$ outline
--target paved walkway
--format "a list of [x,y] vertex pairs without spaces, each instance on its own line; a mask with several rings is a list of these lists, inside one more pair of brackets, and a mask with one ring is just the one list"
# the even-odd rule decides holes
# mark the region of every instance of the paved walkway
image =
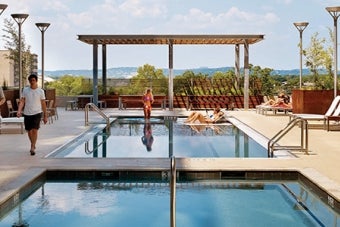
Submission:
[[[8,129],[5,133],[0,135],[0,203],[7,197],[15,192],[18,187],[47,168],[62,169],[114,169],[132,167],[144,169],[168,168],[170,162],[162,160],[140,160],[122,159],[118,161],[106,159],[61,159],[43,158],[48,154],[65,143],[73,139],[87,128],[84,122],[85,116],[84,111],[66,111],[62,108],[58,108],[60,118],[52,124],[42,125],[39,134],[36,156],[29,156],[29,143],[27,134],[18,134],[18,129]],[[340,176],[339,172],[340,154],[340,131],[332,131],[328,132],[320,129],[310,129],[309,134],[309,142],[310,156],[300,152],[295,152],[298,158],[271,159],[261,158],[248,159],[236,158],[224,158],[213,160],[207,159],[201,160],[197,159],[181,162],[182,167],[193,169],[250,170],[294,170],[301,172],[327,191],[340,201]],[[268,116],[256,114],[254,110],[244,111],[240,110],[227,113],[251,127],[265,136],[270,138],[288,124],[289,116]],[[103,111],[109,116],[127,115],[132,116],[142,116],[142,110],[128,110],[106,109]],[[282,144],[299,142],[299,128],[297,127],[282,140]],[[165,115],[187,115],[188,111],[182,110],[169,111],[159,110],[154,110],[152,114],[160,116]],[[97,121],[101,118],[94,111],[90,111],[90,121]]]

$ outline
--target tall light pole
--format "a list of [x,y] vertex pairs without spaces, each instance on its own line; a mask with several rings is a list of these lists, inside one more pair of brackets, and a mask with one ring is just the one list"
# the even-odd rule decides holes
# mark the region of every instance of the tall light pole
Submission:
[[42,54],[41,60],[42,64],[41,71],[42,69],[42,80],[41,78],[42,83],[41,87],[44,88],[44,33],[47,29],[49,27],[50,23],[36,23],[36,25],[41,32],[42,36],[42,44],[41,48]]
[[21,42],[22,44],[21,35],[21,27],[24,22],[29,15],[27,14],[11,14],[12,18],[16,21],[19,27],[19,62],[19,94],[21,98],[22,90],[22,57]]
[[301,90],[302,87],[302,57],[303,53],[302,42],[302,35],[304,30],[308,25],[310,23],[306,22],[297,22],[293,23],[294,25],[298,30],[300,34],[300,45],[299,43],[300,49],[300,75],[299,86]]
[[6,9],[8,5],[6,4],[0,4],[0,16],[2,14],[5,9]]
[[326,7],[326,9],[333,18],[334,22],[334,53],[333,57],[334,63],[334,97],[338,96],[337,95],[337,73],[338,69],[337,64],[337,20],[340,15],[340,6],[335,6],[337,7]]

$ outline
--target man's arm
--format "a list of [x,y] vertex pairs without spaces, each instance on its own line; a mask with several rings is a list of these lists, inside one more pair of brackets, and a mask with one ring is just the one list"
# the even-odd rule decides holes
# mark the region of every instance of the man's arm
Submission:
[[46,124],[48,120],[47,111],[46,102],[44,98],[43,100],[42,98],[41,103],[43,114],[43,120],[44,124]]
[[25,99],[23,96],[20,100],[17,113],[17,117],[21,117],[22,115],[22,111],[25,104]]

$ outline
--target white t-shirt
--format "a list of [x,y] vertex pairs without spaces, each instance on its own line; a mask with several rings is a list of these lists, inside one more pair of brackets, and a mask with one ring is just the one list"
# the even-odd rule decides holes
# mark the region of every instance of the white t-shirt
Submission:
[[40,88],[32,89],[29,87],[25,87],[23,91],[22,95],[25,99],[25,105],[23,113],[25,115],[34,115],[42,112],[41,100],[45,100],[45,95],[44,90]]

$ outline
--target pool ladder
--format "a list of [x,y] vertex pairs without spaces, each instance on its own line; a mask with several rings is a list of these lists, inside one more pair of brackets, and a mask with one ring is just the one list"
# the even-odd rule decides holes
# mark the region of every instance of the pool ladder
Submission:
[[[299,118],[295,118],[289,122],[286,127],[278,132],[273,138],[268,141],[268,147],[267,145],[268,151],[268,157],[273,157],[275,149],[276,150],[295,150],[304,151],[307,155],[308,153],[308,123],[306,119]],[[277,144],[278,141],[289,132],[293,128],[299,124],[301,129],[300,136],[300,145],[298,146],[281,146]]]
[[108,117],[93,103],[87,103],[85,106],[85,126],[88,126],[89,124],[89,113],[90,107],[101,116],[103,117],[106,122],[106,132],[110,133],[110,121],[109,117]]

